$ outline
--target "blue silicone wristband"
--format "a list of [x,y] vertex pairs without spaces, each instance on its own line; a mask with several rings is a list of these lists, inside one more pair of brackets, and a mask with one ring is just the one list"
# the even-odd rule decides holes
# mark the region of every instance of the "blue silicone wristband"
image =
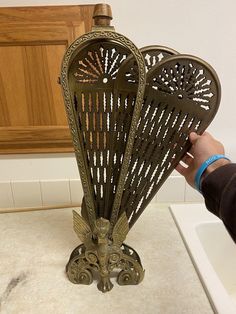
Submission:
[[217,154],[218,155],[213,155],[210,157],[204,162],[202,164],[197,171],[196,176],[195,174],[195,179],[194,181],[196,189],[200,192],[201,192],[201,188],[200,185],[201,181],[201,177],[204,172],[207,168],[207,167],[216,161],[220,159],[225,159],[229,160],[225,155]]

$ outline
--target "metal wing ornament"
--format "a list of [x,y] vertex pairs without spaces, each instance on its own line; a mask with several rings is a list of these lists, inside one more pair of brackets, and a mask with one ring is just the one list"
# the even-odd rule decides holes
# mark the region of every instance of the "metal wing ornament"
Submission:
[[94,17],[95,25],[92,31],[78,38],[67,50],[63,60],[60,80],[63,90],[66,109],[84,194],[80,216],[77,212],[73,212],[74,229],[82,243],[71,254],[66,270],[69,279],[74,283],[91,284],[96,271],[99,275],[98,289],[104,292],[111,290],[113,285],[110,279],[111,272],[118,271],[117,280],[119,285],[137,284],[143,280],[144,272],[140,259],[136,251],[124,243],[127,234],[158,190],[190,147],[188,135],[191,130],[201,134],[212,120],[218,108],[220,99],[220,85],[215,71],[205,62],[195,57],[181,54],[169,48],[161,46],[148,46],[139,50],[129,39],[115,32],[114,28],[110,26],[111,12],[109,5],[101,4],[95,6]]

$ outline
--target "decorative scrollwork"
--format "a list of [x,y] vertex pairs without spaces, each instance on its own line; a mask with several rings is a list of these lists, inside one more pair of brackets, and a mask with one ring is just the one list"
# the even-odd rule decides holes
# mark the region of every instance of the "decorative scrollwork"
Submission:
[[109,237],[110,222],[102,218],[96,220],[93,232],[90,232],[89,227],[84,220],[78,213],[74,211],[74,229],[79,237],[85,239],[85,243],[75,248],[70,257],[66,270],[69,280],[78,284],[90,284],[93,280],[93,276],[92,272],[98,272],[100,276],[97,286],[100,291],[107,292],[113,288],[110,278],[111,270],[120,269],[123,271],[118,276],[118,283],[123,285],[126,284],[138,284],[143,278],[144,272],[138,254],[130,247],[121,243],[128,231],[128,222],[125,213],[122,214],[114,228],[111,240]]
[[91,271],[84,269],[86,270],[83,270],[77,273],[76,283],[80,284],[89,285],[92,283],[93,279]]
[[102,260],[99,259],[101,257],[95,258],[96,252],[100,250],[99,247],[92,254],[90,250],[87,254],[82,253],[82,251],[77,248],[74,250],[67,265],[66,269],[67,275],[70,281],[76,284],[90,285],[93,280],[93,275],[92,271],[97,271],[100,275],[100,279],[97,285],[98,289],[103,292],[109,291],[114,287],[110,280],[110,274],[112,270],[117,269],[121,269],[117,277],[117,281],[119,285],[135,285],[141,282],[144,276],[144,271],[141,264],[140,259],[137,253],[130,247],[124,244],[122,245],[122,249],[117,250],[117,246],[113,247],[113,244],[110,243],[108,249],[108,259],[106,264],[103,264]]
[[85,252],[86,260],[87,258],[88,263],[92,264],[96,264],[98,262],[98,258],[96,254],[90,251],[86,251],[88,252]]
[[124,270],[120,272],[117,278],[117,281],[119,285],[132,285],[138,283],[137,276],[137,275],[133,269],[129,270]]
[[87,262],[85,257],[83,255],[79,254],[75,255],[72,259],[71,258],[66,267],[66,269],[67,275],[70,281],[76,284],[80,284],[89,285],[91,284],[93,280],[93,276],[91,270],[88,268],[91,268]]
[[121,249],[123,253],[121,260],[120,258],[119,267],[123,270],[119,273],[118,278],[118,283],[121,285],[133,284],[137,284],[141,282],[142,281],[144,276],[144,272],[139,255],[138,254],[134,249],[127,245],[123,243],[121,247]]
[[120,254],[116,253],[111,253],[109,257],[109,264],[111,265],[110,268],[110,269],[114,268],[119,261],[120,259]]

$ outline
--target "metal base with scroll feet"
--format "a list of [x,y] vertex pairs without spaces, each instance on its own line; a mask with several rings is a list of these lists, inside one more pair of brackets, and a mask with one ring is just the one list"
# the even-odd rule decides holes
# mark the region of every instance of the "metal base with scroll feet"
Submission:
[[117,281],[119,285],[134,285],[140,283],[144,276],[144,271],[142,267],[140,259],[136,251],[127,245],[122,243],[129,230],[127,217],[125,213],[122,214],[114,227],[111,238],[109,238],[110,223],[107,219],[100,218],[96,220],[94,230],[92,231],[87,223],[78,213],[74,211],[74,229],[78,236],[84,243],[75,248],[72,253],[66,268],[66,272],[70,281],[76,284],[83,284],[88,285],[92,283],[94,278],[94,272],[97,272],[99,276],[99,281],[97,285],[98,289],[103,292],[109,291],[114,287],[110,279],[111,273],[116,270],[120,270],[117,276]]

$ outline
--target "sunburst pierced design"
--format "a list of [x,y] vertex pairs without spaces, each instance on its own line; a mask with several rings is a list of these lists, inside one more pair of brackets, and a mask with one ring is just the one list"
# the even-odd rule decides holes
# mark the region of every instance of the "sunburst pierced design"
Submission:
[[82,51],[76,65],[74,75],[78,83],[87,83],[91,84],[100,83],[107,84],[111,80],[115,80],[118,71],[122,62],[126,59],[127,55],[127,51],[120,47],[115,47],[110,43],[106,42],[102,43],[91,45],[89,50]]
[[158,74],[153,77],[152,83],[153,89],[155,89],[170,95],[174,96],[179,99],[190,100],[194,102],[202,108],[206,110],[210,109],[211,100],[215,93],[214,84],[207,74],[207,69],[204,69],[204,67],[199,67],[198,63],[195,59],[191,60],[185,59],[184,63],[182,58],[181,62],[171,61],[164,66],[162,68],[158,73]]
[[[140,49],[141,52],[144,59],[146,72],[147,73],[157,64],[164,60],[165,59],[173,55],[178,54],[176,51],[164,46],[148,46]],[[138,80],[137,73],[137,66],[135,61],[133,57],[129,56],[122,66],[127,69],[126,70],[125,75],[127,82],[137,84]]]
[[162,46],[148,46],[140,49],[144,58],[145,63],[146,67],[146,72],[148,72],[150,70],[157,64],[169,57],[173,55],[179,54],[178,53],[178,52],[170,48]]

